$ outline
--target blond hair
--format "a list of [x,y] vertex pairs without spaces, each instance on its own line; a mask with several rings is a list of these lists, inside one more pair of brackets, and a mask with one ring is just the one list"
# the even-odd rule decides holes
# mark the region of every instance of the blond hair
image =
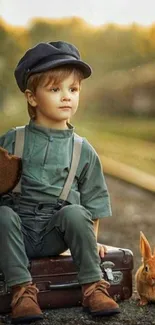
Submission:
[[[27,82],[27,89],[29,89],[34,95],[36,92],[36,90],[38,86],[47,86],[49,83],[58,84],[66,78],[72,73],[74,74],[74,78],[80,82],[84,79],[84,76],[81,70],[80,70],[74,66],[69,65],[65,65],[60,67],[54,68],[45,72],[37,73],[30,76]],[[36,114],[36,108],[32,106],[28,103],[28,111],[29,115],[32,120],[35,120]]]

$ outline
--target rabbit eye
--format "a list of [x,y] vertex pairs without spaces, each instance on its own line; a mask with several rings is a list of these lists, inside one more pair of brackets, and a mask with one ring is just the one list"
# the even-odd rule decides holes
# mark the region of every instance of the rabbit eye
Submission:
[[149,268],[147,264],[145,267],[145,271],[148,272],[149,270]]

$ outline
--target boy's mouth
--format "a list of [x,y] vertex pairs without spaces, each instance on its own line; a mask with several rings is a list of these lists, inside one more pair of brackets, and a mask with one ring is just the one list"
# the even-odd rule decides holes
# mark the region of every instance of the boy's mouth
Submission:
[[71,109],[71,107],[69,106],[62,106],[64,107],[59,107],[59,109]]

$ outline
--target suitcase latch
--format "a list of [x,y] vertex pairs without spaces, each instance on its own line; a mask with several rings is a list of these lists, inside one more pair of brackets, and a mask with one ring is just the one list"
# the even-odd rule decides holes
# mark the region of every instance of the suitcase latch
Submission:
[[101,268],[105,270],[104,271],[106,274],[107,278],[109,281],[113,281],[114,279],[114,278],[113,274],[112,269],[115,265],[113,262],[109,261],[105,261],[101,263]]

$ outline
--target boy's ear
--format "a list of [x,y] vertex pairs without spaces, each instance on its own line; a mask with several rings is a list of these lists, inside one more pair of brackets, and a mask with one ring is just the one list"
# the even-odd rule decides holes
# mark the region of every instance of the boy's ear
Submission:
[[26,88],[24,95],[25,93],[25,96],[28,102],[32,107],[36,107],[37,105],[36,99],[35,96],[31,90],[27,89]]

